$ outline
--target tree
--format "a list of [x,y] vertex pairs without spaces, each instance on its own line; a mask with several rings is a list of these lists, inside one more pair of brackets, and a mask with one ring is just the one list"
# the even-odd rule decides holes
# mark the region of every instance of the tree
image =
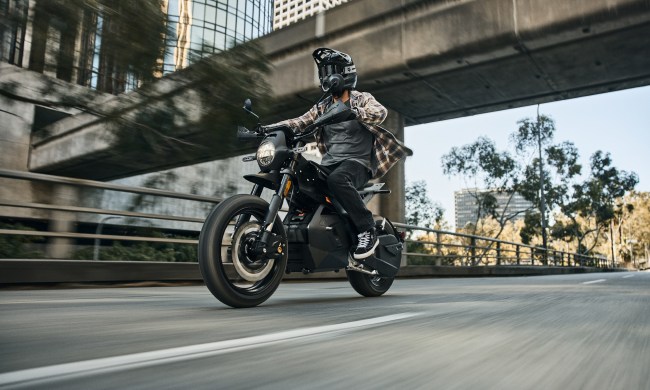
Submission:
[[[128,161],[132,172],[137,172],[186,165],[190,162],[211,160],[217,157],[229,157],[245,153],[253,147],[250,143],[238,142],[234,130],[238,124],[249,124],[251,118],[244,115],[241,105],[246,98],[254,99],[257,113],[263,116],[270,106],[271,91],[266,80],[270,65],[261,47],[249,42],[197,62],[190,67],[159,79],[157,70],[163,57],[166,20],[159,0],[128,1],[96,0],[40,0],[35,4],[33,42],[30,57],[29,69],[57,77],[30,76],[27,84],[24,79],[25,72],[4,72],[0,77],[0,95],[11,101],[27,103],[75,114],[82,112],[90,114],[75,129],[82,132],[85,128],[100,129],[95,132],[116,152],[107,157],[107,165]],[[89,35],[79,34],[75,37],[88,37],[88,42],[81,38],[81,45],[101,43],[93,75],[84,74],[88,66],[78,66],[71,56],[76,52],[74,35],[82,28],[94,31]],[[95,77],[97,90],[116,94],[122,92],[126,78],[138,81],[138,89],[114,98],[90,88],[83,88],[69,83],[88,85],[88,77]],[[95,49],[81,47],[80,62],[90,53],[93,60]],[[53,47],[58,47],[58,61],[45,61]],[[36,130],[40,138],[48,138],[44,130]],[[102,29],[95,31],[85,21],[97,28],[101,19]]]
[[[166,16],[163,9],[161,0],[37,0],[31,21],[33,26],[31,54],[28,65],[30,69],[38,72],[51,71],[59,79],[88,86],[92,83],[98,90],[115,94],[125,91],[129,79],[142,83],[152,81],[156,73],[160,73],[160,61],[164,56],[165,47],[164,40],[167,33]],[[57,45],[56,61],[47,60],[49,47],[53,44]],[[75,51],[78,51],[79,58],[75,60]],[[77,43],[78,36],[84,37]]]
[[[551,229],[551,237],[569,242],[576,239],[579,253],[588,253],[595,246],[610,222],[616,217],[615,200],[634,188],[638,180],[636,174],[612,168],[610,155],[599,151],[591,158],[591,176],[584,182],[579,182],[582,166],[578,163],[579,152],[572,142],[552,143],[556,124],[549,116],[539,115],[535,120],[527,118],[518,121],[518,130],[510,136],[514,149],[513,153],[497,151],[492,141],[484,137],[471,144],[453,148],[442,160],[444,172],[448,175],[460,175],[474,180],[484,188],[509,194],[519,193],[535,206],[526,212],[520,233],[521,241],[529,245],[536,237],[543,236],[543,227],[548,220],[547,213],[555,210],[555,222]],[[495,208],[494,201],[476,190],[476,204],[480,211],[473,229],[480,229],[480,218],[495,218],[502,227],[493,235],[498,238],[508,222],[514,220],[517,215],[510,215]],[[588,243],[584,239],[588,236],[594,239]]]
[[[616,201],[634,188],[638,182],[638,177],[636,173],[623,171],[613,167],[610,154],[598,151],[591,156],[591,172],[589,177],[586,181],[574,185],[572,194],[569,200],[561,206],[562,213],[568,218],[567,222],[559,221],[551,232],[555,237],[562,238],[571,237],[577,239],[579,253],[589,254],[597,245],[604,232],[609,231],[609,240],[613,245],[613,222],[620,222],[625,212],[624,208],[616,206]],[[591,237],[591,243],[586,242],[587,237]]]
[[[494,233],[494,237],[498,238],[508,223],[514,220],[522,211],[514,211],[509,207],[520,185],[521,167],[510,152],[498,152],[493,141],[486,137],[480,137],[476,142],[460,147],[455,147],[447,154],[442,157],[443,172],[449,176],[457,175],[474,180],[474,190],[467,190],[474,199],[477,209],[475,223],[469,224],[467,233],[476,234],[481,230],[486,218],[492,219],[498,223],[499,228]],[[500,205],[494,194],[507,194],[506,204]]]
[[619,237],[619,248],[621,256],[627,261],[631,261],[633,266],[640,267],[644,265],[636,263],[639,258],[646,262],[648,261],[648,250],[650,247],[650,192],[640,192],[632,191],[617,202],[617,211],[621,217],[618,231]]
[[[405,196],[406,208],[406,223],[414,226],[439,229],[445,225],[444,218],[444,210],[438,203],[434,203],[429,197],[425,181],[417,181],[406,186]],[[412,229],[408,234],[407,253],[432,253],[433,250],[429,243],[433,235],[428,232],[416,235]],[[428,259],[419,257],[409,257],[408,262],[413,265],[418,264],[428,264]]]
[[[508,152],[498,152],[493,141],[485,137],[480,137],[476,142],[460,147],[455,147],[447,154],[442,157],[443,172],[449,176],[458,175],[474,179],[474,190],[467,190],[474,199],[477,207],[476,220],[471,226],[470,234],[476,234],[479,228],[481,219],[485,217],[491,217],[498,221],[501,227],[505,226],[506,222],[517,216],[508,214],[508,206],[515,192],[510,190],[516,186],[516,172],[518,168],[516,162]],[[509,196],[505,209],[500,211],[498,203],[494,193],[505,193]],[[478,189],[480,187],[491,189],[487,191]]]
[[406,186],[405,200],[406,202],[406,224],[428,228],[439,227],[443,222],[444,210],[438,203],[433,203],[429,197],[427,189],[426,182],[422,181],[417,181]]
[[556,145],[552,144],[555,128],[555,123],[553,119],[547,116],[538,114],[535,120],[528,118],[518,121],[519,129],[511,136],[517,155],[524,161],[529,160],[523,169],[523,177],[516,189],[520,193],[535,206],[536,212],[530,211],[524,219],[525,223],[521,237],[523,242],[529,244],[535,235],[540,235],[542,239],[542,245],[547,248],[547,239],[548,211],[560,206],[566,201],[572,181],[580,175],[582,167],[578,162],[579,155],[576,147],[570,142],[564,142]]

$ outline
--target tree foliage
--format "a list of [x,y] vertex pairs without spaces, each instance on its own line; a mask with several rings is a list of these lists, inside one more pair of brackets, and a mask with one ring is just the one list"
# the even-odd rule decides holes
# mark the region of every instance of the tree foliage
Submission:
[[[203,59],[180,71],[161,77],[160,67],[164,58],[167,21],[159,0],[36,0],[32,19],[34,29],[29,63],[22,66],[51,77],[33,76],[27,84],[21,77],[4,74],[0,77],[0,94],[13,101],[21,101],[71,113],[89,113],[75,128],[78,132],[91,127],[114,151],[106,163],[116,165],[128,160],[132,172],[145,172],[154,168],[186,165],[191,162],[206,161],[219,157],[229,157],[247,152],[252,145],[235,141],[236,125],[249,122],[240,107],[247,97],[255,102],[255,110],[262,116],[271,104],[271,91],[265,79],[271,66],[262,49],[254,43],[245,43]],[[98,91],[116,94],[124,91],[127,80],[136,81],[137,89],[113,98]],[[37,135],[43,140],[48,138],[47,127]],[[90,79],[97,90],[68,84],[90,85]],[[52,51],[58,57],[51,59]]]
[[[567,202],[561,205],[560,209],[563,215],[567,217],[567,221],[558,221],[551,232],[554,237],[563,238],[578,239],[578,250],[583,253],[589,253],[597,244],[603,232],[609,229],[611,222],[621,217],[623,210],[617,206],[617,199],[621,198],[635,187],[638,182],[638,176],[633,172],[626,172],[613,167],[610,154],[597,151],[591,158],[591,174],[584,182],[574,184],[572,193]],[[588,236],[592,236],[591,244],[587,246],[585,240]]]
[[641,192],[631,191],[618,202],[616,208],[619,216],[618,235],[619,239],[618,241],[620,254],[624,259],[632,262],[636,266],[644,266],[635,262],[641,258],[647,268],[649,259],[650,243],[650,192]]
[[[414,226],[439,229],[443,227],[444,223],[444,210],[439,204],[432,202],[428,194],[426,182],[422,181],[417,181],[406,186],[405,192],[406,214],[406,223]],[[412,253],[431,253],[431,249],[429,245],[425,243],[431,238],[428,232],[419,232],[411,230],[408,235],[407,252]],[[409,264],[417,265],[429,262],[424,258],[414,257],[416,258],[409,257]]]
[[[450,176],[460,176],[474,180],[475,186],[490,190],[475,190],[476,205],[479,211],[476,223],[472,225],[476,231],[480,231],[480,218],[490,218],[499,222],[501,229],[493,233],[498,237],[507,223],[518,217],[498,208],[489,194],[495,193],[520,194],[535,206],[526,212],[523,226],[520,231],[520,238],[525,243],[532,243],[542,232],[542,214],[546,221],[550,210],[556,213],[555,223],[551,228],[552,237],[568,242],[576,239],[580,253],[589,253],[610,222],[617,217],[616,200],[634,188],[639,179],[635,174],[613,168],[610,155],[599,150],[591,157],[589,178],[581,182],[582,167],[579,161],[579,151],[572,142],[554,143],[555,123],[552,118],[540,114],[534,119],[527,118],[518,121],[518,129],[510,136],[514,152],[498,151],[492,140],[482,136],[472,144],[454,148],[442,158],[443,171]],[[585,240],[587,236],[593,236],[587,247]]]
[[[460,147],[455,147],[447,154],[442,157],[443,172],[450,176],[456,175],[474,179],[474,190],[468,190],[469,194],[473,197],[477,208],[476,219],[466,228],[468,234],[477,234],[481,227],[481,219],[488,217],[498,221],[501,227],[500,231],[495,233],[497,238],[507,222],[516,216],[516,214],[510,214],[507,207],[512,200],[514,193],[511,189],[517,186],[517,175],[512,173],[518,170],[517,162],[509,152],[499,152],[492,140],[486,137],[480,137],[476,142]],[[505,207],[501,207],[494,194],[506,194],[508,198]],[[488,188],[488,191],[479,189],[479,187]]]
[[406,206],[406,220],[407,224],[417,226],[429,228],[440,227],[443,221],[444,209],[438,204],[433,202],[429,197],[427,189],[426,182],[422,181],[417,181],[406,186],[405,198]]

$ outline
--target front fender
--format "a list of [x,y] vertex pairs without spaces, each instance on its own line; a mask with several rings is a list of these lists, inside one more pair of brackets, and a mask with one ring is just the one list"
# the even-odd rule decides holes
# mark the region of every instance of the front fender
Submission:
[[275,191],[279,188],[280,175],[276,170],[271,172],[265,173],[261,172],[256,174],[252,174],[244,175],[243,178],[253,183]]

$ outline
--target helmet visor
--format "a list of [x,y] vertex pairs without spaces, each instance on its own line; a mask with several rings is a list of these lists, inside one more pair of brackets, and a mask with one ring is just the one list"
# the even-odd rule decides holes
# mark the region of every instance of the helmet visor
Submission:
[[338,74],[345,75],[350,73],[354,73],[356,70],[354,65],[350,66],[345,66],[337,64],[329,64],[325,65],[321,65],[319,68],[319,75],[321,79],[323,79],[334,74]]

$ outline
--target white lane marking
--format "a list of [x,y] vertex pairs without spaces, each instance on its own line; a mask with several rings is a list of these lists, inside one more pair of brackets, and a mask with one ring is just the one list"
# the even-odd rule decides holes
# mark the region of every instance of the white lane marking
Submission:
[[277,343],[335,332],[359,330],[413,317],[419,313],[403,313],[397,314],[344,323],[300,329],[230,340],[165,349],[154,351],[75,362],[22,370],[0,374],[0,386],[23,386],[49,382],[58,380],[69,379],[151,366],[207,357],[266,346]]
[[630,278],[635,276],[634,274],[631,274],[623,276],[623,278]]
[[586,285],[588,284],[592,284],[604,282],[607,280],[605,279],[597,279],[599,280],[595,280],[581,283]]
[[47,300],[43,299],[37,300],[16,300],[0,301],[0,305],[14,305],[37,304],[77,304],[81,303],[85,304],[90,303],[108,303],[141,302],[151,302],[155,299],[159,301],[163,298],[154,298],[149,299],[143,298],[126,298],[85,298],[63,299],[57,299]]

